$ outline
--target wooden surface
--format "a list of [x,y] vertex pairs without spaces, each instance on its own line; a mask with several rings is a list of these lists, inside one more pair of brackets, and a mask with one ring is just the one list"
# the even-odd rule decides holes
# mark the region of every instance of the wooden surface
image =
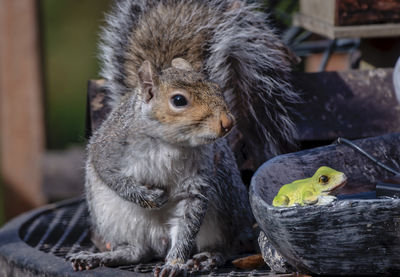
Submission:
[[336,0],[300,0],[299,3],[299,8],[301,13],[308,16],[315,18],[316,18],[330,24],[334,25],[335,23],[335,16]]
[[337,38],[349,38],[353,37],[362,38],[368,38],[389,37],[400,36],[400,23],[373,24],[367,25],[341,26],[336,26],[320,19],[313,17],[308,16],[300,13],[294,15],[293,20],[293,25],[302,27],[310,31],[332,39]]
[[1,170],[6,192],[5,200],[7,208],[7,214],[8,218],[23,211],[44,204],[44,199],[41,188],[42,182],[41,157],[44,146],[44,137],[42,91],[40,71],[40,66],[36,1],[30,0],[0,0],[0,131],[0,140]]
[[[324,71],[343,71],[351,69],[351,55],[348,53],[339,53],[335,52],[337,53],[332,53],[328,60],[324,69]],[[320,72],[321,63],[324,57],[324,53],[313,53],[304,58],[304,71],[309,73],[314,72]]]
[[391,23],[400,22],[400,1],[396,0],[300,0],[300,12],[307,17],[314,18],[334,26],[342,26],[359,25],[383,23]]
[[372,24],[385,23],[391,23],[400,22],[400,1],[396,0],[338,0],[337,3],[335,25],[341,26],[354,25]]

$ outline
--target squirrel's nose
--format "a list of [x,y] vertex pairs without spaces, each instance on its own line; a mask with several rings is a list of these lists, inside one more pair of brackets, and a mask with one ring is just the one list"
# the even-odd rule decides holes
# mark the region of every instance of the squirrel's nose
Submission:
[[225,134],[229,132],[232,128],[234,124],[234,119],[232,115],[228,114],[223,112],[222,114],[221,112],[220,120],[222,131]]

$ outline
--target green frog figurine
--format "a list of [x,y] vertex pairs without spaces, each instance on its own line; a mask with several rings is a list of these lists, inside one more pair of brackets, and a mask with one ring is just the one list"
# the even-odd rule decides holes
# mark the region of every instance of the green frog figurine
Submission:
[[273,201],[272,206],[285,207],[300,205],[298,206],[312,205],[320,205],[327,204],[335,200],[336,200],[335,193],[346,184],[347,178],[345,174],[326,166],[321,166],[312,177],[295,181],[286,185],[282,186]]

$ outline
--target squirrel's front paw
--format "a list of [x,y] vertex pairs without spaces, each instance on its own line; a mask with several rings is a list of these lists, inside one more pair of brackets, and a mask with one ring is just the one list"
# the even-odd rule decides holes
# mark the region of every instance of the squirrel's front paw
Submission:
[[156,266],[154,270],[154,276],[157,277],[168,277],[183,276],[187,276],[188,274],[188,266],[185,264],[178,261],[171,261],[173,262],[168,262],[164,265],[160,266]]
[[161,189],[154,188],[154,189],[143,187],[142,194],[139,200],[139,205],[144,208],[159,208],[165,204],[168,200],[168,196],[167,196],[165,191]]
[[222,254],[215,252],[203,252],[198,254],[194,255],[192,259],[188,260],[186,264],[191,271],[198,271],[202,272],[211,271],[225,264],[225,260]]

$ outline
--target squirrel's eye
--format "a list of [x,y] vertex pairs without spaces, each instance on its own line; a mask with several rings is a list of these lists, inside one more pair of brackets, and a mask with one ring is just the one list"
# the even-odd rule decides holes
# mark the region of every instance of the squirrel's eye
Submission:
[[172,96],[171,100],[173,105],[176,107],[182,107],[187,105],[188,103],[186,98],[184,98],[186,97],[180,94],[178,94],[173,96]]
[[323,175],[321,177],[320,175],[319,181],[323,183],[324,183],[328,182],[329,178],[327,176]]

